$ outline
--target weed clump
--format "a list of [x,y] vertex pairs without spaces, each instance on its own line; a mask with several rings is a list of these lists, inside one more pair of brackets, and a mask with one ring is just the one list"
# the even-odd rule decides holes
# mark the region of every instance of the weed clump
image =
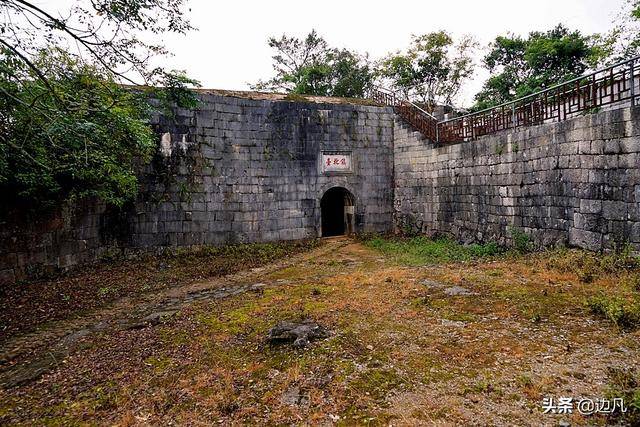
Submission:
[[510,228],[510,233],[512,240],[513,246],[516,251],[521,254],[525,253],[530,252],[534,249],[534,246],[530,236],[524,232],[516,228]]
[[309,100],[303,95],[294,93],[290,93],[286,95],[284,99],[288,101],[297,102],[306,102]]
[[[626,246],[620,250],[605,254],[600,254],[586,251],[570,250],[561,250],[551,254],[547,260],[547,267],[558,271],[574,273],[582,283],[590,283],[597,279],[601,275],[613,274],[617,275],[626,272],[632,273],[640,269],[640,258],[633,255],[632,250],[630,246]],[[636,281],[630,285],[637,291],[640,290],[640,277],[631,277],[628,279]]]
[[636,273],[632,273],[634,274],[630,274],[626,280],[627,283],[632,291],[640,292],[640,274]]
[[616,412],[612,414],[612,417],[620,419],[621,425],[640,425],[640,377],[635,369],[629,368],[623,368],[609,367],[607,371],[608,381],[607,398],[612,399],[619,398],[623,400],[627,409],[627,413]]
[[640,326],[640,303],[635,300],[630,300],[614,296],[599,295],[588,299],[586,304],[591,313],[607,319],[622,329],[630,330],[635,329]]
[[467,247],[473,257],[489,257],[497,255],[503,252],[503,249],[495,242],[488,242],[484,244],[473,244]]

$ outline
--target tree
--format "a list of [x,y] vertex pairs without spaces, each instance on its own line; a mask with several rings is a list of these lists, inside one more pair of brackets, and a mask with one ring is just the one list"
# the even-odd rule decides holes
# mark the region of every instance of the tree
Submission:
[[66,14],[57,14],[34,2],[23,0],[0,0],[0,9],[5,20],[0,25],[0,189],[4,201],[13,200],[33,208],[75,198],[97,197],[111,204],[121,205],[135,196],[137,187],[135,168],[136,162],[148,160],[154,146],[152,131],[148,125],[149,95],[139,86],[126,88],[121,84],[170,86],[161,91],[160,99],[188,104],[194,99],[184,96],[187,86],[196,83],[182,74],[150,66],[153,56],[166,53],[162,47],[142,41],[143,35],[168,32],[184,33],[192,27],[181,15],[185,0],[76,0]]
[[491,72],[491,76],[484,85],[482,89],[475,97],[475,110],[491,107],[535,92],[581,75],[588,69],[596,66],[606,55],[602,39],[597,36],[584,36],[578,31],[571,31],[563,26],[559,25],[547,32],[531,32],[527,38],[516,36],[498,36],[490,47],[490,52],[484,57],[484,66]]
[[290,93],[323,96],[354,97],[362,97],[371,84],[373,79],[371,68],[367,57],[359,55],[346,49],[330,48],[325,40],[313,29],[303,40],[285,35],[278,39],[270,38],[268,43],[276,52],[272,58],[275,76],[267,81],[260,81],[251,87],[257,90],[268,90],[283,91]]
[[66,198],[98,197],[111,204],[121,205],[136,193],[136,177],[132,166],[135,158],[147,159],[154,147],[152,131],[145,123],[148,107],[141,96],[120,86],[88,65],[80,65],[61,52],[44,52],[32,62],[47,78],[46,84],[36,78],[32,70],[18,60],[14,65],[2,60],[0,73],[4,78],[7,72],[14,73],[18,72],[26,77],[22,82],[17,83],[5,78],[0,79],[0,90],[7,96],[3,97],[0,106],[3,116],[2,126],[7,135],[0,146],[0,184],[4,197],[15,198],[19,201],[44,203]]
[[329,54],[329,62],[331,71],[329,75],[331,91],[327,95],[342,97],[363,97],[371,86],[373,81],[373,73],[367,57],[359,55],[346,49],[334,50]]
[[440,31],[412,37],[411,45],[403,52],[397,52],[382,60],[378,68],[378,75],[395,90],[400,92],[405,97],[424,105],[429,112],[433,111],[437,105],[451,105],[455,100],[465,82],[472,76],[474,67],[472,56],[477,43],[472,37],[464,36],[457,42],[445,31]]
[[622,12],[618,15],[613,28],[606,36],[610,47],[610,54],[609,63],[613,63],[632,58],[640,55],[640,0],[627,0]]
[[46,81],[31,60],[43,48],[56,46],[80,62],[90,62],[99,70],[130,84],[152,84],[163,78],[164,69],[149,66],[155,55],[167,53],[163,46],[143,41],[144,34],[156,35],[167,32],[184,33],[192,28],[183,17],[184,0],[74,0],[71,7],[65,14],[52,12],[32,1],[22,0],[0,0],[0,9],[5,19],[0,25],[0,45],[33,69],[38,77]]

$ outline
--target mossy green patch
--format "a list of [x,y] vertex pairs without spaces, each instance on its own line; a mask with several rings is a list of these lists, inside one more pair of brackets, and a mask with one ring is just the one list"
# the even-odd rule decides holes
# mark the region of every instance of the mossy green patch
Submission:
[[349,383],[349,387],[355,392],[355,396],[361,395],[365,395],[379,401],[384,399],[391,390],[401,386],[404,382],[398,373],[393,369],[385,368],[368,369],[362,372],[353,380]]
[[298,266],[290,266],[271,273],[266,276],[266,279],[272,280],[276,280],[283,279],[281,280],[294,279],[304,277],[307,273],[305,270]]
[[569,310],[575,311],[579,305],[579,299],[570,293],[551,290],[547,290],[544,286],[539,286],[534,283],[532,284],[521,284],[509,286],[506,284],[500,287],[494,294],[497,299],[507,302],[510,308],[514,310],[514,314],[519,314],[526,319],[532,320],[551,319]]
[[172,358],[163,356],[153,356],[149,357],[145,360],[145,364],[153,369],[155,373],[159,374],[165,372],[173,366],[173,362]]
[[462,245],[450,239],[445,238],[431,239],[421,236],[408,239],[388,238],[377,236],[364,241],[367,246],[377,250],[403,264],[413,266],[444,263],[470,260],[495,256],[504,251],[496,244],[492,242],[481,245]]
[[625,298],[617,296],[610,296],[602,294],[590,298],[585,302],[588,308],[594,314],[607,319],[622,329],[627,329],[631,330],[640,327],[640,301],[635,298]]

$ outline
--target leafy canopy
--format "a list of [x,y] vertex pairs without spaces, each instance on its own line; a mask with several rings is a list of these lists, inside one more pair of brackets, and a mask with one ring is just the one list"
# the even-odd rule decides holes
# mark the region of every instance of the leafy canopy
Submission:
[[367,57],[345,49],[330,48],[325,40],[313,30],[303,39],[284,35],[278,39],[270,37],[268,44],[275,52],[273,58],[274,77],[266,81],[260,81],[252,87],[257,90],[271,90],[284,91],[290,93],[323,96],[352,97],[363,97],[373,81],[372,71]]
[[166,86],[156,97],[163,101],[189,105],[193,98],[189,96],[186,86],[197,83],[178,72],[170,72],[150,64],[156,55],[166,53],[161,46],[144,42],[144,35],[171,32],[183,33],[192,27],[182,17],[184,0],[74,0],[69,10],[59,14],[46,10],[44,4],[21,0],[0,0],[0,9],[5,19],[0,24],[0,171],[0,187],[4,200],[13,201],[32,208],[57,204],[61,201],[75,198],[94,197],[115,205],[122,205],[135,196],[137,190],[136,163],[148,161],[155,143],[148,121],[150,95],[141,89],[125,88],[122,83]]
[[550,86],[579,76],[602,60],[606,52],[599,37],[582,35],[579,31],[572,31],[561,25],[545,32],[531,32],[527,38],[516,36],[498,36],[490,47],[490,52],[484,57],[484,65],[491,72],[491,76],[485,83],[482,89],[475,97],[476,103],[473,109],[483,109],[530,94]]
[[[2,113],[2,131],[5,136],[0,145],[0,187],[3,193],[20,202],[38,201],[45,204],[64,198],[97,197],[112,204],[121,205],[136,193],[137,183],[133,168],[135,159],[147,160],[154,146],[153,134],[145,122],[148,106],[140,93],[125,89],[90,66],[78,64],[62,52],[44,51],[34,62],[47,77],[47,85],[35,77],[33,71],[10,55],[3,55],[0,61],[0,89],[5,96],[0,97],[0,109]],[[9,79],[10,75],[20,73],[24,78],[19,82]]]
[[379,63],[378,72],[379,76],[395,90],[399,92],[406,98],[421,103],[430,113],[438,105],[451,105],[459,94],[464,83],[472,76],[474,68],[472,56],[477,44],[473,38],[464,35],[457,43],[447,31],[439,31],[413,37],[408,49],[390,55]]
[[632,58],[640,55],[640,0],[627,0],[622,10],[614,22],[614,28],[605,36],[605,40],[610,44],[610,58],[609,63],[613,63]]

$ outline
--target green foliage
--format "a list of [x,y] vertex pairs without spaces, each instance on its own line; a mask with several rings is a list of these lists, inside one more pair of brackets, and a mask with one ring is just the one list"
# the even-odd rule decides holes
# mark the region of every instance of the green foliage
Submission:
[[550,253],[547,259],[547,263],[548,267],[565,272],[570,272],[576,274],[581,282],[586,283],[590,283],[599,276],[607,274],[620,274],[625,272],[629,274],[628,283],[633,290],[634,284],[637,280],[635,273],[640,267],[640,258],[634,256],[630,245],[626,245],[618,250],[605,254],[601,254],[585,251],[569,251],[565,249]]
[[334,49],[328,53],[328,64],[331,69],[331,73],[329,74],[330,90],[326,93],[332,96],[353,98],[358,97],[363,97],[372,84],[373,78],[372,71],[367,58],[345,49],[339,50]]
[[413,37],[410,45],[405,52],[397,52],[390,55],[381,62],[377,71],[380,77],[388,81],[393,88],[401,93],[407,98],[420,103],[431,113],[436,105],[451,105],[464,84],[473,74],[473,64],[472,55],[477,43],[470,36],[465,36],[456,43],[449,33],[445,31],[439,31]]
[[638,292],[640,292],[640,274],[636,273],[632,273],[627,277],[626,282],[631,290]]
[[491,46],[491,51],[484,57],[484,65],[491,72],[491,76],[484,85],[482,90],[475,96],[476,103],[472,109],[477,110],[490,107],[536,92],[544,88],[581,75],[589,68],[594,66],[604,59],[608,52],[605,41],[599,36],[586,36],[577,31],[572,31],[561,25],[545,32],[531,32],[527,38],[516,36],[498,36]]
[[635,426],[640,425],[640,377],[636,369],[632,368],[627,368],[609,367],[607,371],[608,382],[606,395],[607,399],[622,398],[628,411],[624,414],[619,411],[611,415],[619,420],[619,425],[631,425]]
[[482,244],[462,245],[452,240],[446,238],[442,238],[433,240],[422,236],[405,239],[391,239],[378,236],[374,236],[365,241],[366,245],[379,251],[395,258],[401,263],[409,265],[420,265],[462,261],[495,256],[503,252],[502,248],[493,242]]
[[640,303],[634,298],[625,298],[614,296],[609,296],[603,294],[589,298],[586,303],[591,313],[602,317],[610,321],[622,329],[635,329],[640,326]]
[[[36,78],[32,70],[16,59],[11,52],[4,50],[0,52],[0,90],[4,95],[0,100],[0,117],[3,136],[0,142],[0,189],[16,201],[40,206],[71,198],[96,197],[115,205],[122,205],[137,193],[137,181],[134,171],[134,162],[148,160],[154,146],[153,135],[146,122],[149,109],[141,94],[123,88],[90,66],[78,63],[62,52],[50,50],[41,52],[35,63],[47,79],[46,83]],[[19,82],[14,79],[15,74],[24,76]]]
[[[2,36],[2,46],[18,56],[20,61],[30,66],[37,72],[39,68],[31,62],[42,49],[56,48],[75,58],[92,65],[115,80],[136,84],[135,79],[141,79],[147,84],[155,83],[164,76],[163,68],[150,66],[150,61],[154,56],[166,53],[163,47],[155,43],[163,33],[184,34],[192,28],[188,21],[182,17],[187,0],[72,0],[63,5],[56,5],[28,0],[0,2],[0,10],[5,18],[0,24]],[[45,80],[46,75],[39,75],[40,80]]]
[[514,249],[521,254],[529,252],[533,250],[533,243],[531,240],[530,236],[518,228],[513,227],[509,229]]
[[495,242],[489,242],[482,244],[472,244],[467,247],[470,253],[473,258],[490,257],[504,252],[503,248],[502,248]]
[[281,90],[294,94],[324,96],[351,97],[363,97],[372,83],[373,77],[367,57],[358,54],[345,49],[338,49],[329,47],[325,40],[313,30],[302,40],[284,35],[280,39],[270,38],[268,43],[276,52],[272,58],[275,75],[271,80],[259,82],[252,87],[258,90]]
[[200,87],[200,82],[194,79],[188,77],[184,71],[174,70],[170,72],[164,72],[160,81],[158,87],[147,88],[150,95],[159,101],[163,110],[166,115],[172,115],[175,107],[190,109],[195,109],[198,105],[198,100],[195,92],[189,87]]
[[614,63],[640,55],[640,0],[626,0],[625,5],[615,21],[613,30],[601,37],[608,42],[607,46],[610,56],[609,63]]
[[[0,11],[6,19],[0,23],[1,40],[0,63],[0,189],[5,195],[6,206],[16,203],[32,208],[46,207],[68,199],[97,198],[113,205],[121,206],[134,197],[137,190],[136,166],[150,158],[155,144],[153,134],[148,124],[149,94],[138,88],[156,85],[164,86],[154,94],[161,103],[191,108],[195,98],[186,87],[195,83],[182,73],[168,72],[158,67],[151,67],[149,61],[156,55],[166,53],[162,46],[143,41],[146,36],[170,32],[183,34],[192,27],[181,15],[186,0],[80,0],[69,3],[67,10],[47,11],[49,5],[27,1],[0,1]],[[125,82],[135,86],[127,88],[121,85]]]

